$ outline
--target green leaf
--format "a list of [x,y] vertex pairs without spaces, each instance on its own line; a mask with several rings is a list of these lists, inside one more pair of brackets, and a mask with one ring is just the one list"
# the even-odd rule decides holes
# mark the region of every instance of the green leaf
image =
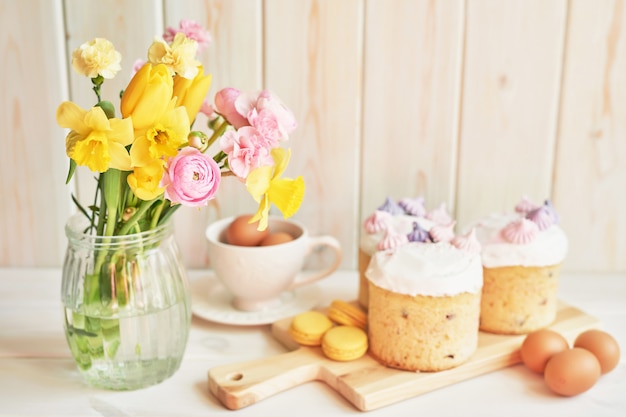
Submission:
[[83,213],[91,222],[92,218],[91,217],[85,209],[79,202],[76,198],[74,194],[71,195],[72,200],[82,214]]
[[66,180],[66,185],[69,184],[70,181],[73,176],[76,169],[77,164],[76,163],[73,159],[69,159],[70,163],[68,174]]
[[163,212],[159,220],[158,225],[166,224],[164,223],[176,212],[181,205],[179,204],[175,204],[177,205],[169,205]]

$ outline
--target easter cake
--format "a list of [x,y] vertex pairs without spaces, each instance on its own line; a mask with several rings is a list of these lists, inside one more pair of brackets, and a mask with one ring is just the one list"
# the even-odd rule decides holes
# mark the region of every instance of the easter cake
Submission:
[[421,233],[427,235],[434,222],[438,222],[442,224],[448,224],[450,220],[444,205],[427,213],[423,197],[409,198],[402,199],[397,202],[388,197],[383,204],[365,219],[362,225],[359,242],[359,253],[358,257],[359,277],[358,304],[363,308],[367,310],[369,301],[369,286],[365,272],[371,260],[372,255],[378,251],[387,249],[396,242],[390,242],[389,231],[393,235],[402,238],[410,233]]
[[369,300],[368,331],[371,354],[386,366],[413,371],[439,371],[455,367],[467,361],[477,349],[481,290],[483,282],[480,255],[480,246],[472,231],[462,236],[455,236],[452,230],[454,221],[445,226],[434,225],[427,234],[408,236],[414,240],[403,243],[399,238],[397,247],[375,252],[365,274],[369,282]]
[[501,334],[525,334],[548,326],[555,320],[557,309],[557,296],[560,268],[567,252],[568,241],[564,232],[558,225],[558,216],[549,200],[540,206],[531,202],[525,196],[512,213],[494,214],[481,220],[473,226],[482,248],[481,254],[483,267],[484,283],[481,305],[481,330]]

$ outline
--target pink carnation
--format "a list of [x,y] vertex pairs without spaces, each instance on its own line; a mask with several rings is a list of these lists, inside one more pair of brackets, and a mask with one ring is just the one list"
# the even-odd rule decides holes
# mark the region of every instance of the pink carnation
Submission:
[[256,129],[266,142],[269,147],[273,148],[279,146],[279,142],[282,137],[281,129],[276,117],[275,114],[268,110],[261,110],[259,113],[255,108],[248,114],[248,119],[252,127]]
[[274,163],[273,159],[270,154],[271,147],[265,139],[254,127],[245,126],[236,131],[227,131],[220,139],[220,144],[221,148],[228,156],[228,163],[231,170],[235,175],[241,178],[246,178],[251,171],[261,166],[270,165]]
[[[294,115],[280,100],[277,96],[268,90],[264,90],[256,95],[250,95],[242,92],[234,88],[225,88],[217,92],[215,99],[215,104],[218,112],[232,125],[237,129],[244,126],[252,125],[256,127],[271,140],[281,141],[288,139],[288,135],[297,128],[297,123]],[[272,123],[271,132],[267,129],[270,118]],[[263,127],[259,126],[263,123]]]
[[268,90],[263,90],[259,95],[256,101],[256,105],[255,106],[258,111],[266,110],[274,114],[277,120],[283,135],[283,139],[287,139],[288,135],[294,131],[297,127],[297,123],[294,115],[290,109],[286,107],[278,97]]
[[197,51],[200,52],[209,46],[212,40],[209,32],[196,22],[192,20],[182,19],[179,24],[179,28],[178,29],[168,26],[163,34],[163,38],[166,42],[171,43],[177,33],[184,33],[186,37],[196,41],[198,45]]
[[181,150],[178,155],[170,159],[164,175],[161,181],[161,186],[165,188],[165,197],[174,204],[180,204],[193,207],[207,205],[209,200],[213,199],[218,189],[221,178],[220,170],[216,162],[210,157],[202,153],[197,149],[190,147],[186,147]]

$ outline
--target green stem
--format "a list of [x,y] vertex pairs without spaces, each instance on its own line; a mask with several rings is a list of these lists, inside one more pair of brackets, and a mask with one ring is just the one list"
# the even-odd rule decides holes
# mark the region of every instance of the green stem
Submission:
[[103,175],[105,176],[104,191],[104,199],[106,202],[106,210],[107,216],[104,234],[106,236],[113,236],[115,231],[117,221],[117,217],[119,210],[118,206],[120,201],[121,193],[121,184],[122,174],[120,170],[114,169],[108,169]]
[[159,223],[159,219],[166,203],[166,201],[165,200],[161,200],[160,204],[157,206],[152,216],[150,225],[150,229],[154,229],[157,225]]
[[100,92],[104,79],[99,73],[97,76],[91,79],[93,86],[93,90],[96,95],[98,103],[102,101]]
[[94,207],[99,193],[100,197],[100,206],[98,212],[98,222],[96,230],[96,236],[102,236],[104,231],[104,226],[106,219],[106,214],[105,216],[106,208],[106,202],[103,197],[104,179],[104,174],[100,174],[98,180],[98,186],[96,191],[96,195],[94,197]]
[[223,120],[223,122],[214,130],[212,135],[211,136],[208,141],[208,145],[206,146],[207,150],[218,138],[222,136],[230,124],[225,120]]
[[[110,237],[114,235],[117,221],[118,205],[120,201],[121,190],[120,189],[121,171],[114,169],[110,169],[100,175],[99,184],[102,188],[101,206],[101,210],[99,214],[98,234],[96,238],[100,240],[100,236],[104,236],[99,243],[106,246],[110,241]],[[98,250],[93,274],[88,277],[93,281],[88,284],[92,290],[85,293],[88,298],[88,302],[95,302],[99,298],[101,290],[98,286],[105,283],[108,277],[106,274],[102,276],[103,272],[102,270],[107,254],[107,250]],[[106,209],[106,222],[102,231],[102,228],[105,207]]]
[[162,197],[156,199],[148,201],[142,201],[139,206],[137,210],[133,215],[120,229],[118,235],[126,235],[130,230],[147,211],[156,201],[160,201]]

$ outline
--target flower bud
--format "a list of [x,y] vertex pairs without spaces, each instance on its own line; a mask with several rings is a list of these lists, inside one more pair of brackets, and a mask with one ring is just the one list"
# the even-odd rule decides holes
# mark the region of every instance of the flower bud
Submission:
[[199,66],[197,75],[190,80],[179,75],[175,75],[173,79],[173,94],[177,99],[176,106],[184,106],[188,114],[190,122],[193,122],[197,115],[201,107],[210,87],[212,78],[211,74],[204,75],[203,66]]
[[115,109],[113,104],[109,101],[104,100],[97,103],[96,106],[102,108],[108,119],[113,119],[115,116]]
[[122,218],[124,222],[125,222],[129,221],[136,212],[137,211],[136,207],[127,207],[124,211],[122,215]]
[[124,118],[132,116],[133,125],[135,129],[144,129],[154,125],[155,121],[163,114],[169,106],[172,98],[173,82],[166,66],[162,64],[154,66],[150,64],[145,64],[133,77],[126,88],[122,96],[120,105],[122,114]]
[[188,136],[188,141],[190,146],[197,149],[203,153],[208,149],[209,145],[209,138],[204,132],[200,131],[192,131]]

